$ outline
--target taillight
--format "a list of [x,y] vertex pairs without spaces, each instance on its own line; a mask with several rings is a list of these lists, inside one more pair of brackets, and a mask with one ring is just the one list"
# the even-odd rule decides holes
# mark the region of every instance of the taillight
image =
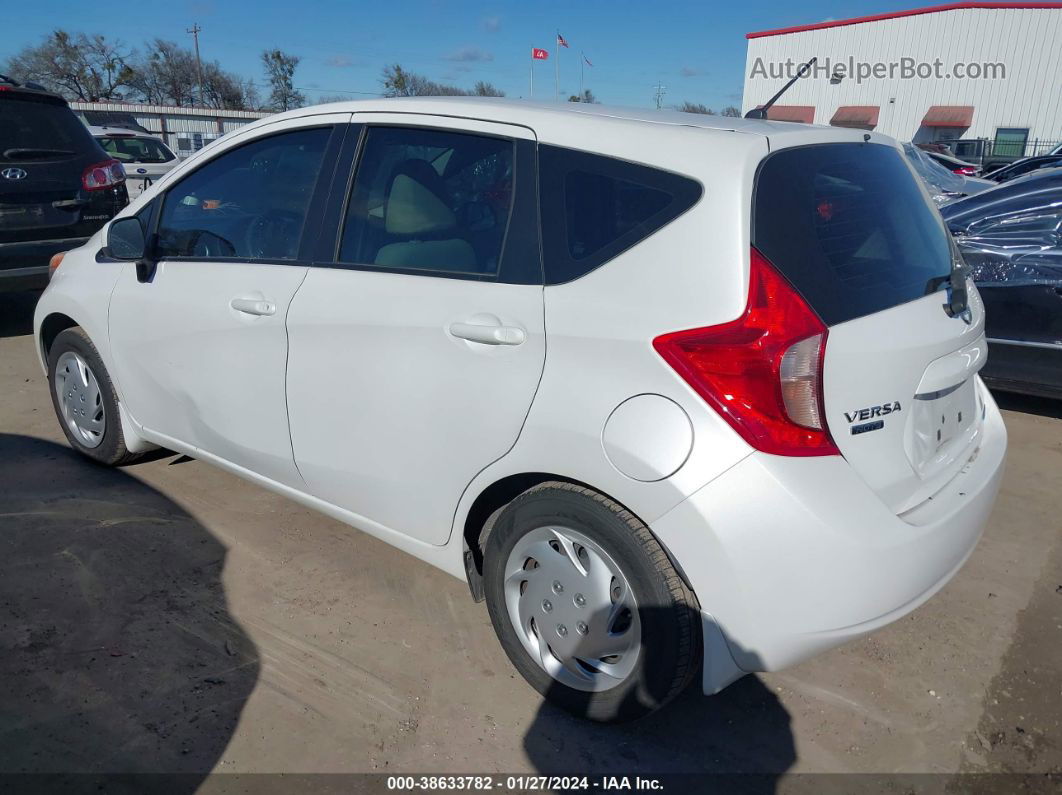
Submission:
[[740,318],[720,325],[671,333],[656,338],[652,345],[668,364],[755,449],[772,454],[792,456],[815,456],[840,454],[825,425],[822,381],[827,329],[798,293],[756,249],[751,249],[749,300]]
[[117,160],[111,159],[87,167],[82,174],[82,185],[85,190],[90,191],[99,190],[112,187],[121,183],[127,178],[123,165]]
[[953,169],[953,173],[965,176],[974,176],[977,170],[976,167],[970,166],[961,166]]

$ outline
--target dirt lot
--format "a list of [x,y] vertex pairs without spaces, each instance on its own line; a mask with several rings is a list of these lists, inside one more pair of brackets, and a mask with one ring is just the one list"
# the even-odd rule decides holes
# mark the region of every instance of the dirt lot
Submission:
[[516,675],[495,640],[484,607],[471,602],[465,585],[353,530],[196,461],[168,455],[118,471],[95,467],[70,452],[55,420],[28,331],[35,295],[0,296],[0,771],[465,772],[917,772],[1062,772],[1062,403],[1002,397],[1011,443],[1006,481],[986,536],[965,569],[941,594],[911,616],[876,635],[780,674],[748,677],[712,699],[691,690],[661,715],[623,727],[588,726],[546,706]]

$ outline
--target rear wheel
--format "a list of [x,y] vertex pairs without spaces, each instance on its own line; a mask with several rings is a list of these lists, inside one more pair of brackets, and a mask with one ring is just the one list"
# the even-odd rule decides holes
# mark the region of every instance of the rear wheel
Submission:
[[484,569],[486,596],[492,623],[509,658],[529,683],[549,700],[574,714],[600,721],[620,721],[638,718],[659,708],[681,692],[697,672],[701,647],[699,614],[693,594],[686,587],[661,547],[643,523],[616,503],[592,490],[566,483],[550,481],[525,492],[502,511],[487,538]]
[[63,431],[72,447],[88,457],[106,465],[116,465],[131,462],[140,456],[127,451],[122,432],[117,400],[109,376],[93,343],[79,326],[63,330],[55,339],[48,353],[48,374],[53,405]]

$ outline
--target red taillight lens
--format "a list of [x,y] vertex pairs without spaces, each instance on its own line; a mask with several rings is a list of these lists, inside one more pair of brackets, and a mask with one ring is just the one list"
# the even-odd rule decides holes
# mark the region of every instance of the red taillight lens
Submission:
[[963,166],[953,169],[953,173],[965,176],[972,176],[976,174],[976,168],[971,166]]
[[823,406],[822,375],[827,329],[803,299],[755,248],[751,252],[749,300],[740,318],[721,325],[666,334],[653,340],[654,347],[667,363],[755,449],[772,454],[792,456],[815,456],[840,454],[826,427]]
[[98,190],[112,187],[124,181],[126,177],[124,167],[119,161],[112,159],[86,167],[82,175],[82,184],[84,189],[88,191]]

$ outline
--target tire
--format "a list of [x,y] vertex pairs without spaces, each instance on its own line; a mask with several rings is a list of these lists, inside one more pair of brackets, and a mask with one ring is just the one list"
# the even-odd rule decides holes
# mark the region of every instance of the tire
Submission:
[[[110,377],[93,343],[80,327],[73,327],[58,333],[48,353],[48,382],[53,405],[59,423],[71,446],[80,453],[102,464],[113,466],[129,463],[139,458],[139,454],[130,453],[126,447],[122,431],[118,403]],[[77,415],[73,422],[67,412]]]
[[679,694],[697,674],[701,658],[701,625],[697,602],[648,528],[635,516],[610,499],[587,488],[564,482],[546,482],[526,491],[502,510],[486,539],[484,574],[487,609],[502,646],[518,671],[547,700],[576,715],[600,722],[621,722],[636,719],[657,710]]

